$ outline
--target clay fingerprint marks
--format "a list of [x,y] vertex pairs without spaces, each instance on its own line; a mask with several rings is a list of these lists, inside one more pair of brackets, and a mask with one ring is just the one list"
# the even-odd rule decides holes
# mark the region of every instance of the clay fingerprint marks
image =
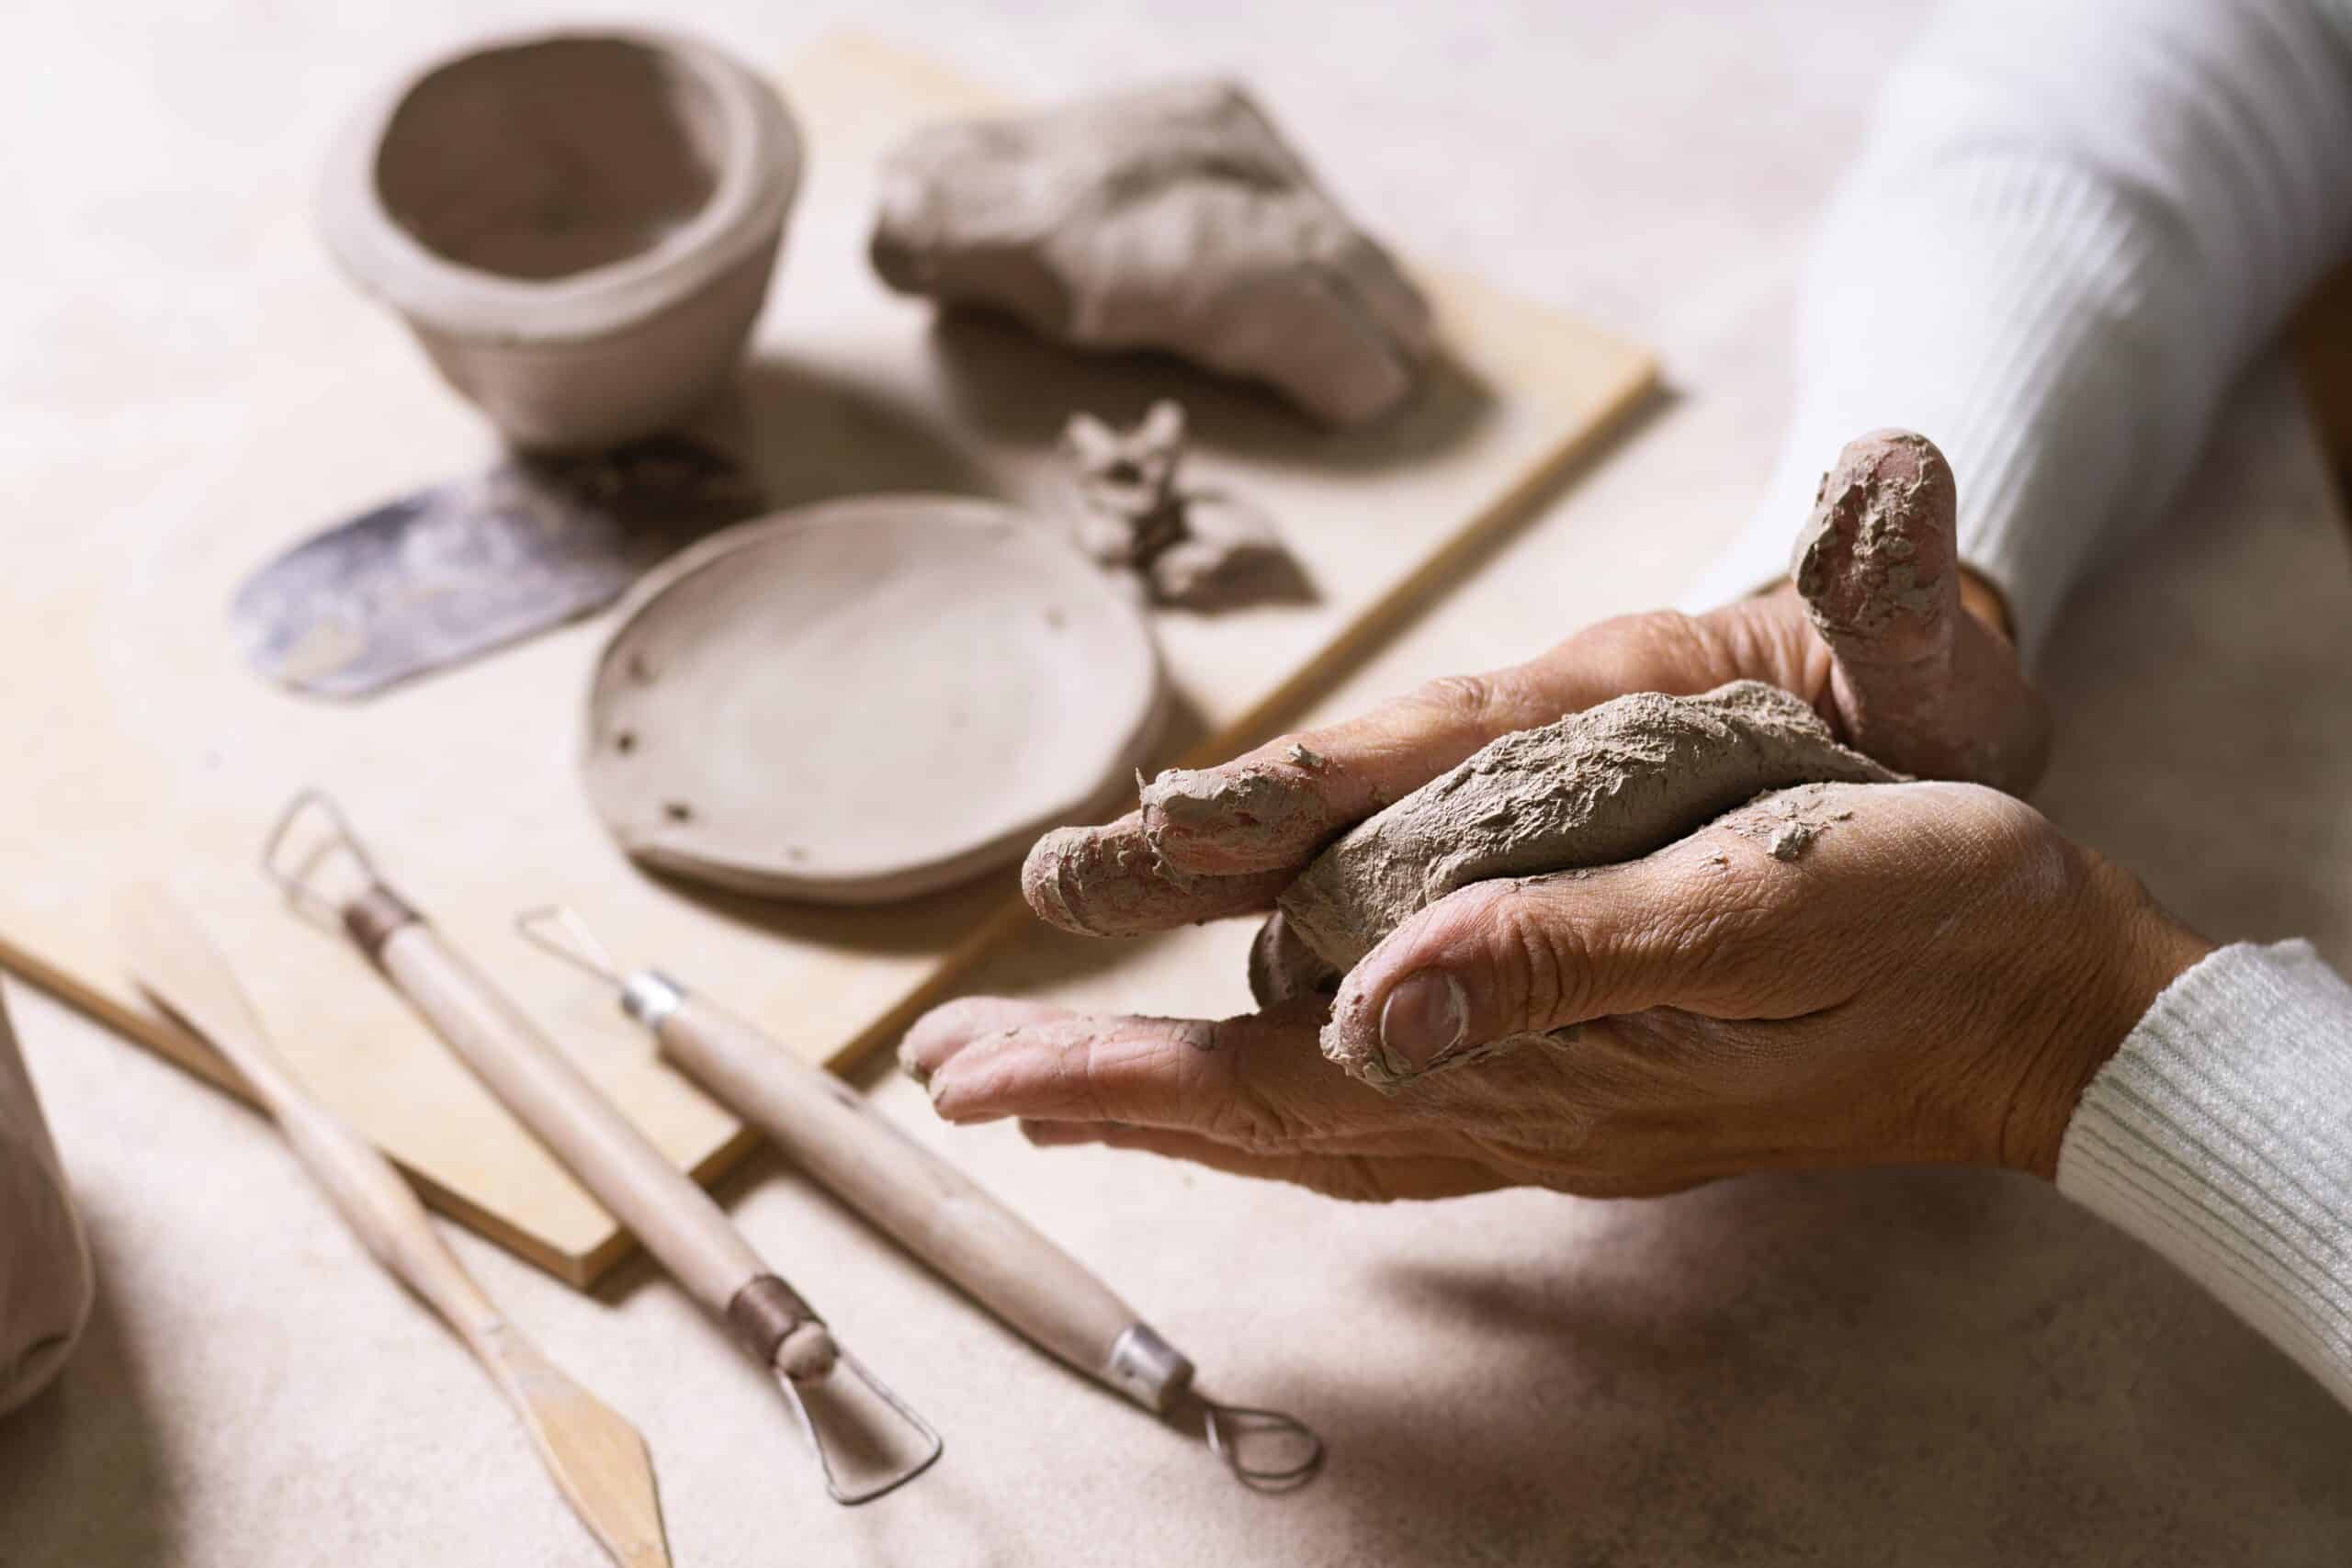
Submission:
[[[1508,735],[1353,829],[1311,863],[1278,899],[1278,927],[1261,933],[1250,972],[1265,1003],[1329,986],[1412,915],[1474,882],[1621,863],[1644,856],[1763,793],[1807,783],[1898,783],[1903,776],[1839,744],[1808,705],[1776,687],[1744,680],[1690,699],[1647,693],[1626,695],[1544,727]],[[1325,1052],[1355,1076],[1385,1086],[1399,1080],[1327,1026]],[[1810,817],[1773,853],[1796,853],[1826,825]]]
[[1385,250],[1333,203],[1263,111],[1238,85],[1199,80],[1133,91],[1042,112],[942,124],[915,133],[887,156],[871,256],[884,280],[900,291],[1007,310],[1044,335],[1086,348],[1167,350],[1214,371],[1267,383],[1316,418],[1341,426],[1376,418],[1407,399],[1433,350],[1430,308]]
[[1062,451],[1070,467],[1074,536],[1081,551],[1108,570],[1125,574],[1156,604],[1212,610],[1306,595],[1306,582],[1268,514],[1252,503],[1224,491],[1191,488],[1181,483],[1186,433],[1184,412],[1177,403],[1156,401],[1137,427],[1123,432],[1087,413],[1073,414],[1063,434]]

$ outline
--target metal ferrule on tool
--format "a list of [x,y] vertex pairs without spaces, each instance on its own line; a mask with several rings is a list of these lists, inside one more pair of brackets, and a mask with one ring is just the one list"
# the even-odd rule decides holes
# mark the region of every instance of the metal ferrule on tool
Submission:
[[1190,1388],[1195,1372],[1194,1365],[1147,1324],[1138,1321],[1124,1331],[1115,1341],[1100,1375],[1109,1385],[1154,1414],[1166,1414],[1180,1395]]

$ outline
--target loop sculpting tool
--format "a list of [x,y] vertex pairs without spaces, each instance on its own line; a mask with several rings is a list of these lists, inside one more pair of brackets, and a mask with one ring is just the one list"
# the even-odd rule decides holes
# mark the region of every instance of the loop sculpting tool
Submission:
[[[762,1260],[706,1191],[673,1166],[514,1005],[387,885],[338,808],[322,793],[308,790],[290,802],[264,850],[263,867],[307,918],[348,936],[502,1101],[734,1337],[755,1361],[774,1371],[815,1453],[830,1496],[847,1506],[870,1501],[914,1478],[936,1461],[943,1445],[935,1430],[837,1343],[810,1306]],[[865,1432],[855,1448],[888,1457],[856,1480],[844,1481],[808,1396],[822,1388],[828,1404],[858,1404],[839,1383],[843,1370],[920,1439],[910,1457],[899,1459]],[[305,852],[290,854],[302,826],[313,818],[324,829]]]
[[160,888],[141,886],[126,894],[117,909],[117,927],[141,987],[213,1046],[239,1072],[294,1151],[372,1254],[450,1325],[521,1416],[547,1468],[581,1519],[621,1568],[669,1568],[653,1471],[644,1443],[635,1428],[558,1369],[496,1308],[435,1232],[418,1198],[387,1159],[363,1135],[302,1089],[269,1043],[243,987],[191,915]]
[[664,1056],[722,1102],[767,1133],[789,1159],[950,1280],[1046,1351],[1159,1416],[1196,1412],[1210,1450],[1248,1485],[1283,1490],[1309,1480],[1323,1459],[1321,1440],[1298,1419],[1277,1412],[1211,1402],[1192,1389],[1195,1367],[1086,1268],[1004,1206],[967,1176],[873,1112],[848,1086],[655,969],[622,972],[573,911],[549,906],[517,916],[517,930],[535,944],[618,989],[623,1012],[652,1033]]

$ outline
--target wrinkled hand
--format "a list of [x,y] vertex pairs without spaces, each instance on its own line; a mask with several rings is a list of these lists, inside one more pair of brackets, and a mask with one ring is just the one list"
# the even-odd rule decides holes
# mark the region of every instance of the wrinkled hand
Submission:
[[[944,1117],[961,1123],[1019,1117],[1035,1141],[1131,1146],[1354,1198],[1435,1197],[1524,1183],[1592,1195],[1648,1194],[1762,1168],[1953,1161],[2052,1173],[2060,1138],[2082,1089],[2168,981],[2209,950],[2159,910],[2132,877],[2070,842],[2032,808],[1984,787],[1926,784],[1803,786],[1807,812],[1829,825],[1799,860],[1781,862],[1765,848],[1778,799],[1770,795],[1638,862],[1597,870],[1474,885],[1441,900],[1396,931],[1347,977],[1376,1021],[1408,976],[1432,977],[1464,1007],[1457,1041],[1516,1043],[1386,1095],[1348,1077],[1318,1051],[1319,1005],[1218,1021],[1082,1016],[1032,1003],[974,998],[935,1010],[910,1031],[901,1055]],[[1397,1050],[1427,1061],[1432,1039]]]
[[[1042,840],[1023,869],[1023,892],[1041,919],[1080,934],[1120,937],[1264,909],[1331,838],[1501,737],[1636,691],[1691,696],[1744,677],[1773,683],[1810,702],[1842,739],[1899,772],[2023,791],[2039,775],[2047,754],[2047,711],[2020,670],[1994,593],[1958,567],[1952,536],[1955,500],[1949,469],[1925,441],[1883,434],[1850,444],[1799,541],[1797,581],[1696,617],[1660,611],[1598,623],[1524,664],[1486,674],[1440,680],[1346,723],[1283,737],[1218,768],[1166,773],[1146,788],[1142,808],[1105,827],[1061,829]],[[1891,568],[1923,585],[1892,620],[1871,614]],[[1903,485],[1903,511],[1860,526],[1861,501]]]

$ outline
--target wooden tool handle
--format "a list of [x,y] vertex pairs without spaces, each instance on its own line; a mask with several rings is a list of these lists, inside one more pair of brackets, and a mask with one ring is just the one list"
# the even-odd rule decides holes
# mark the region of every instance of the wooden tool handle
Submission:
[[1001,1203],[968,1177],[871,1111],[858,1096],[832,1075],[805,1065],[749,1024],[705,1000],[686,997],[655,1028],[668,1055],[726,1103],[769,1134],[786,1156],[846,1202],[1043,1348],[1079,1370],[1135,1395],[1137,1390],[1116,1371],[1121,1338],[1138,1325],[1136,1314],[1089,1270]]
[[679,1170],[491,985],[426,924],[414,920],[390,932],[378,952],[379,962],[393,981],[508,1109],[622,1222],[706,1307],[724,1320],[737,1293],[769,1271],[707,1193]]
[[413,1190],[367,1138],[303,1089],[271,1045],[242,985],[190,914],[161,888],[141,886],[127,890],[117,906],[117,925],[143,984],[205,1038],[242,1075],[296,1154],[373,1255],[452,1325],[480,1356],[492,1359],[490,1337],[502,1323],[498,1312],[439,1236]]
[[352,1127],[307,1097],[296,1102],[273,1104],[273,1113],[285,1137],[375,1257],[451,1325],[478,1354],[495,1364],[492,1337],[503,1326],[503,1318],[435,1230],[420,1200],[390,1163]]

